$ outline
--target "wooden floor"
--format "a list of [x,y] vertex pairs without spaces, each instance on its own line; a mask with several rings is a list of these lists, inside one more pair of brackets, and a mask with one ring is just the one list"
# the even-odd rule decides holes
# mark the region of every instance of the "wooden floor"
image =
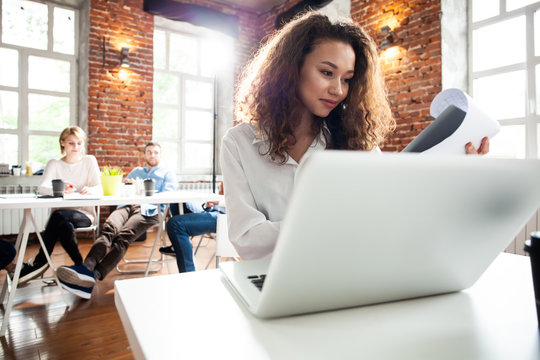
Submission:
[[[28,285],[18,288],[6,336],[1,338],[0,359],[133,359],[129,344],[114,304],[114,281],[143,276],[139,274],[125,275],[113,270],[106,278],[95,286],[90,300],[84,300],[66,292],[65,295],[69,305],[67,309],[57,286],[48,286],[41,280],[31,281]],[[133,243],[129,249],[126,258],[148,258],[156,233],[149,233],[146,241]],[[215,249],[215,241],[205,237],[195,259],[197,269],[204,269]],[[57,245],[51,256],[55,266],[66,264],[71,265],[71,261],[60,245]],[[176,263],[172,257],[167,257],[173,260],[166,264],[162,270],[148,276],[159,276],[178,272]],[[79,246],[83,257],[87,254],[92,244],[92,239],[80,239]],[[38,245],[30,245],[25,259],[37,253]],[[5,281],[6,271],[0,271],[0,286]],[[4,317],[6,299],[0,310],[0,322]],[[45,277],[53,276],[50,269],[45,273]],[[210,268],[215,268],[215,261],[211,261]],[[128,265],[134,267],[142,268],[141,265]],[[172,344],[163,344],[164,347]]]

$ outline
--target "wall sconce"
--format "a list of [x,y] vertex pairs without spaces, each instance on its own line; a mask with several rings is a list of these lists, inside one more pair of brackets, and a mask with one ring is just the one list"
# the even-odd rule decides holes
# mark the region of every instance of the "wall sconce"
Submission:
[[384,50],[392,46],[393,46],[394,40],[394,33],[388,25],[387,25],[380,28],[382,36],[383,34],[384,39],[381,43],[380,46],[380,50]]
[[128,58],[129,48],[125,47],[122,47],[121,50],[121,55],[120,59],[121,59],[120,63],[120,67],[125,68],[129,68],[130,66],[130,64]]

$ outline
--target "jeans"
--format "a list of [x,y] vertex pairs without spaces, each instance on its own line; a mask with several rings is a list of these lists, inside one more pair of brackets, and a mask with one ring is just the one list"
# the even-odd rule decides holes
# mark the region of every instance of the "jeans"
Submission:
[[84,265],[96,274],[97,280],[102,280],[122,259],[130,244],[142,234],[150,227],[158,223],[158,215],[150,216],[146,216],[142,215],[140,205],[131,205],[118,208],[111,213],[104,224],[100,235],[95,242],[84,261]]
[[190,241],[190,237],[216,231],[217,218],[219,211],[210,211],[212,212],[191,213],[173,216],[167,223],[167,233],[176,254],[178,268],[180,273],[195,271],[192,246]]
[[[79,251],[75,234],[75,228],[91,226],[91,221],[87,216],[76,210],[65,209],[63,210],[55,210],[50,216],[43,234],[43,239],[49,255],[51,254],[58,239],[76,266],[82,264],[82,257]],[[41,247],[40,250],[34,261],[34,265],[41,264],[45,264],[47,260]]]

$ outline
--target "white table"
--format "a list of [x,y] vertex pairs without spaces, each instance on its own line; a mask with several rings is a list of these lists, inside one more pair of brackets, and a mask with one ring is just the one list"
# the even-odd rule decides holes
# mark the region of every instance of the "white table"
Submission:
[[216,359],[223,358],[246,359],[444,359],[505,359],[536,360],[540,358],[539,339],[529,259],[524,256],[501,254],[476,284],[468,290],[450,294],[364,307],[270,320],[262,320],[250,315],[217,270],[115,281],[115,303],[136,359]]
[[[142,195],[125,197],[117,196],[107,196],[97,199],[78,199],[66,200],[62,198],[14,198],[4,199],[0,198],[0,209],[24,209],[24,213],[17,239],[15,247],[17,250],[17,259],[16,268],[12,282],[8,275],[0,294],[0,302],[4,300],[6,293],[9,293],[8,301],[2,324],[0,331],[0,336],[5,336],[10,315],[14,302],[18,281],[24,258],[28,240],[29,233],[35,230],[40,244],[44,251],[48,262],[51,268],[55,268],[47,252],[32,215],[32,209],[37,208],[57,208],[80,207],[103,206],[134,204],[164,204],[190,202],[195,202],[218,201],[223,197],[212,193],[205,193],[189,191],[177,191],[171,192],[158,193],[151,196],[146,196]],[[160,211],[158,214],[160,226],[156,240],[163,236],[164,226],[164,219]],[[150,267],[152,258],[156,247],[157,240],[153,246],[145,272],[145,276],[147,275]],[[55,280],[59,286],[58,279],[54,273]],[[69,306],[68,301],[64,298],[66,305]]]

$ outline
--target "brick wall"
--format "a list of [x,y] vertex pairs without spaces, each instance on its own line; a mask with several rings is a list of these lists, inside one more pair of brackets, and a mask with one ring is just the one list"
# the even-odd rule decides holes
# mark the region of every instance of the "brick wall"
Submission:
[[418,0],[414,1],[394,0],[375,0],[369,1],[351,0],[351,17],[366,29],[379,45],[383,39],[380,28],[388,24],[394,29],[396,46],[381,53],[381,60],[386,80],[390,100],[397,125],[395,133],[390,136],[382,149],[386,151],[400,151],[427,126],[432,120],[429,114],[429,108],[431,101],[442,88],[441,51],[441,26],[440,15],[441,7],[440,0]]
[[[120,0],[116,1],[98,0],[91,0],[90,19],[89,58],[88,121],[89,142],[88,153],[95,155],[101,167],[108,165],[121,167],[126,171],[131,170],[135,164],[140,164],[141,150],[145,143],[152,139],[152,126],[153,56],[153,16],[142,11],[142,0]],[[129,47],[130,69],[122,73],[119,67],[121,46]],[[103,63],[103,40],[105,40],[105,60]]]
[[[95,155],[101,166],[109,165],[120,166],[127,172],[136,164],[141,164],[141,150],[143,145],[152,138],[153,26],[153,16],[142,11],[142,0],[91,0],[89,52],[89,97],[88,106],[89,128],[89,153]],[[390,51],[380,54],[393,111],[397,121],[397,128],[382,149],[386,151],[399,151],[430,123],[429,103],[441,89],[441,47],[440,0],[395,1],[383,0],[351,0],[351,16],[373,36],[378,44],[383,40],[379,29],[389,21],[395,26],[396,47],[390,49],[396,54],[389,56]],[[209,0],[183,0],[182,2],[203,5],[238,17],[240,34],[236,42],[236,75],[253,52],[257,49],[260,39],[273,30],[276,16],[297,4],[301,0],[290,0],[266,13],[261,15]],[[121,80],[118,66],[122,44],[127,44],[130,49],[129,57],[132,67],[126,79]],[[102,39],[105,38],[105,64],[103,65]]]

